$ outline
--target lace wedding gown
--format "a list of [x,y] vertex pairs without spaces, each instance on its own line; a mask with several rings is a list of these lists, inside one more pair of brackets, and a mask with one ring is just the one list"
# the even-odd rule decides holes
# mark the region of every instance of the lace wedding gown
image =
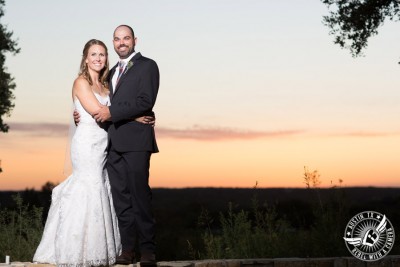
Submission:
[[[80,122],[71,141],[71,156],[73,172],[66,180],[53,189],[52,196],[52,201],[41,242],[36,251],[33,261],[39,263],[49,263],[67,267],[77,266],[82,267],[89,266],[112,265],[121,248],[117,220],[113,205],[108,176],[104,166],[106,160],[107,132],[98,126],[94,119],[84,109],[77,98],[74,102],[76,110],[80,113]],[[109,102],[109,98],[95,94],[100,103],[105,105]]]

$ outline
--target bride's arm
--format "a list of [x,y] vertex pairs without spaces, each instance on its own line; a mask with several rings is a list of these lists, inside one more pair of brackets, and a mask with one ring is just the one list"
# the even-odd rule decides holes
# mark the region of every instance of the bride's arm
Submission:
[[74,83],[72,91],[73,97],[79,98],[78,99],[83,107],[89,114],[93,116],[94,113],[99,110],[102,106],[97,99],[92,91],[88,82],[88,81],[81,77],[78,77],[74,82]]
[[[74,82],[72,92],[73,98],[78,98],[83,107],[92,117],[94,113],[100,109],[103,105],[99,103],[99,102],[92,91],[89,84],[86,79],[82,78],[83,77],[78,77]],[[155,125],[155,116],[142,116],[134,119],[141,123],[146,124]],[[74,111],[74,120],[76,124],[79,123],[80,115],[77,111]]]

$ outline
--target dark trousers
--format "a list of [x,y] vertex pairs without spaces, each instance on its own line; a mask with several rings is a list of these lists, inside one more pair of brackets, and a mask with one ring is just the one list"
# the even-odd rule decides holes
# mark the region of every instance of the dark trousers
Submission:
[[151,152],[119,152],[114,150],[111,145],[109,152],[107,163],[107,169],[110,181],[114,205],[118,218],[122,247],[123,250],[134,250],[137,239],[138,239],[141,252],[155,252],[155,221],[153,216],[151,203],[152,197],[152,193],[149,184],[149,172]]

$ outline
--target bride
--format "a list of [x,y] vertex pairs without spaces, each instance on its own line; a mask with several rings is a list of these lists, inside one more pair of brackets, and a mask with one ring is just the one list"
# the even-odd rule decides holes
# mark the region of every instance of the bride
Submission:
[[[72,174],[64,181],[53,189],[51,206],[48,215],[42,239],[32,260],[37,263],[48,263],[66,267],[112,265],[121,250],[120,235],[118,230],[117,219],[114,209],[108,176],[104,166],[106,161],[108,136],[105,127],[98,125],[91,115],[103,105],[109,105],[107,77],[109,70],[107,48],[104,43],[98,40],[92,39],[84,46],[79,75],[74,82],[72,92],[73,103],[80,116],[80,121],[72,138],[71,145]],[[134,120],[145,123],[145,116]]]

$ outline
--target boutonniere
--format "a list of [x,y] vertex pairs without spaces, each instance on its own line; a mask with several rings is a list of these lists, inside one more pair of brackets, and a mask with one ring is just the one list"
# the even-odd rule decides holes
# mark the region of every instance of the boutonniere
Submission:
[[129,61],[125,70],[125,74],[134,64],[134,62],[133,61]]

